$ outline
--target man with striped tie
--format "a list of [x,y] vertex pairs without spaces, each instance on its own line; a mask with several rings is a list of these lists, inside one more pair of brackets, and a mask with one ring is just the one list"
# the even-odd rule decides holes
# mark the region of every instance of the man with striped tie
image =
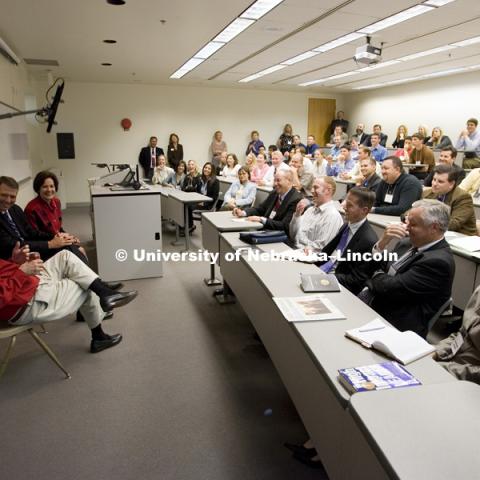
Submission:
[[406,224],[394,223],[387,226],[382,237],[374,247],[373,252],[383,252],[394,239],[401,239],[393,250],[397,255],[397,261],[380,262],[376,265],[380,267],[366,283],[367,289],[358,296],[401,331],[412,330],[425,338],[428,328],[428,322],[450,297],[455,270],[455,264],[452,253],[444,235],[448,228],[450,207],[437,200],[419,200],[414,203],[406,218]]
[[364,187],[355,187],[350,189],[344,202],[344,206],[346,223],[340,229],[336,236],[321,250],[331,258],[319,267],[326,273],[334,273],[341,284],[355,294],[360,292],[371,273],[371,266],[369,261],[354,261],[354,254],[362,254],[370,252],[377,239],[377,235],[367,220],[367,216],[371,209],[375,200],[375,193]]

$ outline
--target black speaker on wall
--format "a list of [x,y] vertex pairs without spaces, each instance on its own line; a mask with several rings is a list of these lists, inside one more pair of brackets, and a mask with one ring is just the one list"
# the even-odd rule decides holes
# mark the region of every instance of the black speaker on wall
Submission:
[[57,139],[58,159],[75,159],[74,138],[74,133],[57,133]]

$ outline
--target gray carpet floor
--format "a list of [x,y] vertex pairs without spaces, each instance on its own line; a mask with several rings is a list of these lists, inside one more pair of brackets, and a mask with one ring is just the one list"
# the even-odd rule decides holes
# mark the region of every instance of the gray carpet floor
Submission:
[[[302,442],[307,434],[263,346],[252,338],[253,330],[240,305],[219,306],[202,280],[208,273],[208,264],[186,263],[164,264],[164,278],[126,281],[126,287],[141,292],[136,301],[123,308],[115,310],[114,318],[105,322],[105,330],[110,333],[120,332],[125,336],[121,345],[95,355],[88,353],[90,335],[87,326],[75,322],[73,317],[49,324],[46,340],[72,374],[72,380],[66,380],[28,335],[19,336],[10,365],[0,383],[0,424],[2,428],[0,479],[138,480],[293,479],[299,480],[326,478],[322,472],[310,469],[296,462],[283,446],[283,441]],[[78,235],[87,245],[91,235],[88,208],[71,208],[65,212],[64,221],[67,230]],[[193,239],[193,248],[201,248],[201,236],[198,228]],[[166,233],[163,248],[179,250],[169,244],[173,234]],[[88,249],[91,260],[95,263],[92,245]],[[0,343],[2,353],[6,345],[5,340]]]

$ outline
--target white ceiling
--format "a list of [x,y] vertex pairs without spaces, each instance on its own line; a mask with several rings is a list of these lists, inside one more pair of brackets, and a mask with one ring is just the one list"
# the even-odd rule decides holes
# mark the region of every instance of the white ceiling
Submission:
[[[320,86],[301,87],[297,84],[346,72],[358,68],[352,58],[355,48],[366,41],[361,39],[306,60],[246,84],[237,82],[243,78],[381,19],[422,2],[413,0],[286,0],[181,79],[175,80],[168,77],[251,4],[254,0],[175,0],[128,0],[125,6],[110,6],[103,0],[0,0],[0,36],[21,58],[57,60],[60,67],[50,67],[52,74],[74,81],[223,86],[243,88],[266,88],[320,91],[351,91],[355,87],[385,82],[480,63],[480,44],[464,47],[344,78],[337,79]],[[457,0],[452,3],[382,31],[373,36],[372,44],[384,42],[383,57],[385,61],[480,35],[480,0]],[[46,67],[28,66],[35,76],[45,76]],[[118,43],[114,45],[103,44],[103,39],[115,39]],[[100,66],[103,61],[113,63],[111,67]],[[320,16],[318,21],[309,26],[305,25]]]

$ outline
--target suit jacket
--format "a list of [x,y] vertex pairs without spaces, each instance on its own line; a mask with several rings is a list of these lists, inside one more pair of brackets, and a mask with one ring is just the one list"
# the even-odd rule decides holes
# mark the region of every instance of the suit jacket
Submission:
[[[459,379],[470,381],[480,384],[480,286],[476,288],[469,301],[464,312],[462,325],[459,331],[450,335],[449,337],[441,341],[436,347],[437,356],[443,367]],[[463,339],[463,343],[458,351],[454,355],[453,350],[454,343],[460,335]]]
[[364,180],[360,185],[364,187],[371,191],[376,192],[377,189],[382,180],[375,172],[366,182]]
[[360,145],[364,145],[369,139],[369,134],[368,134],[364,132],[360,135],[356,134],[352,135],[352,137],[356,138],[358,142]]
[[183,160],[184,153],[183,152],[183,147],[181,144],[177,144],[177,149],[173,149],[173,145],[169,145],[167,148],[167,158],[169,166],[176,170],[176,168],[181,160]]
[[[207,196],[213,199],[212,203],[205,204],[209,209],[217,199],[219,195],[220,183],[219,181],[216,177],[214,180],[208,183],[207,184],[206,196]],[[198,193],[202,194],[201,189],[201,177],[199,177],[199,180],[197,184],[197,193]]]
[[265,228],[271,230],[283,230],[289,235],[289,225],[296,209],[296,204],[304,197],[292,187],[283,200],[273,219],[269,218],[277,200],[278,195],[275,190],[271,192],[267,198],[257,207],[251,207],[244,210],[248,216],[255,216],[266,217]]
[[30,246],[30,251],[40,253],[43,260],[52,255],[48,255],[48,241],[54,238],[54,234],[42,232],[32,227],[22,209],[18,205],[14,205],[8,210],[10,215],[15,223],[24,241],[22,242],[16,233],[9,225],[4,215],[0,213],[0,258],[7,260],[11,258],[13,249],[17,241]]
[[[377,263],[383,271],[374,275],[367,283],[368,288],[374,296],[371,307],[401,331],[411,330],[426,338],[428,322],[443,304],[450,298],[455,270],[453,255],[447,242],[443,239],[425,251],[416,254],[399,267],[396,275],[391,276],[386,273],[393,262]],[[399,242],[394,250],[399,258],[412,246],[407,238]]]
[[[378,143],[384,147],[386,147],[387,139],[388,139],[388,135],[381,133],[380,136],[380,142]],[[370,134],[364,145],[368,147],[371,147],[371,135],[373,134]]]
[[[471,236],[477,235],[476,220],[472,197],[460,188],[456,187],[452,191],[448,193],[444,203],[451,208],[449,225],[447,229]],[[432,192],[431,188],[424,189],[423,198],[428,199],[437,199],[437,195]]]
[[[144,173],[145,178],[151,179],[153,175],[153,168],[151,168],[151,147],[147,146],[142,148],[139,154],[138,162],[142,166]],[[163,148],[155,147],[156,153],[156,157],[164,154]]]
[[[353,293],[356,294],[362,290],[371,273],[371,262],[363,261],[353,261],[349,260],[336,263],[335,275],[340,283]],[[379,240],[377,236],[367,219],[356,232],[351,239],[342,255],[345,259],[348,253],[362,253],[371,252],[374,244]],[[330,256],[338,246],[341,237],[347,224],[344,224],[335,237],[323,248],[322,252]]]

